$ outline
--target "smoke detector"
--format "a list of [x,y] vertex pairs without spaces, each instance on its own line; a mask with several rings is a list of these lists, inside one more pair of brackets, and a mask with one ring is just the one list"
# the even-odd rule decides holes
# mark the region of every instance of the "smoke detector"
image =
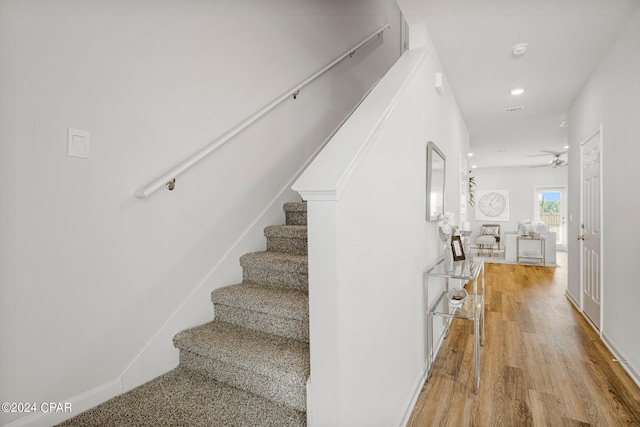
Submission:
[[513,46],[512,45],[511,51],[514,56],[519,57],[524,55],[527,51],[529,47],[529,43],[520,43]]

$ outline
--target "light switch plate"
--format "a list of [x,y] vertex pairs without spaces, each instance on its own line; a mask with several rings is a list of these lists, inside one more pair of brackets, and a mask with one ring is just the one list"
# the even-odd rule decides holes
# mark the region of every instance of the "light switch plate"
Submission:
[[71,157],[85,158],[89,159],[90,137],[89,132],[82,130],[72,128],[68,128],[68,156]]

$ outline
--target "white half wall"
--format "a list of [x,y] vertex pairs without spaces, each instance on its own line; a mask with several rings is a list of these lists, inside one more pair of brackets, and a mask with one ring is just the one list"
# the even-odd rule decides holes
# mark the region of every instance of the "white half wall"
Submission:
[[[367,99],[293,186],[308,202],[311,359],[311,389],[308,414],[309,426],[399,426],[405,423],[425,378],[427,346],[426,311],[427,301],[433,302],[443,284],[436,282],[426,295],[423,274],[441,256],[442,246],[435,222],[426,222],[426,141],[434,141],[447,157],[446,210],[457,211],[459,202],[459,153],[468,151],[468,134],[451,91],[439,96],[434,87],[434,74],[442,68],[430,41],[427,48],[408,51],[385,76]],[[441,324],[434,331],[439,337]]]
[[[640,378],[640,345],[635,328],[638,322],[637,308],[640,303],[640,289],[635,265],[640,248],[640,229],[638,225],[638,215],[640,211],[640,193],[637,186],[640,181],[640,169],[637,164],[640,156],[640,68],[640,9],[635,12],[572,105],[568,114],[569,130],[569,187],[576,189],[569,198],[569,210],[575,218],[579,218],[580,159],[580,144],[596,129],[602,124],[603,206],[603,280],[602,307],[603,316],[601,331],[605,341],[619,358],[627,360],[628,364],[623,366],[633,373],[636,383]],[[580,302],[580,264],[578,238],[580,224],[578,219],[569,225],[569,278],[568,291],[575,301]]]
[[[95,0],[0,1],[0,175],[3,180],[0,219],[0,402],[63,402],[77,395],[94,404],[90,390],[114,390],[113,383],[129,389],[175,367],[178,359],[170,338],[175,331],[213,319],[210,290],[241,281],[238,253],[265,248],[262,225],[284,221],[280,203],[297,196],[289,188],[294,177],[361,97],[395,62],[400,54],[400,13],[394,0],[323,1],[303,0],[268,0],[257,2],[178,0],[99,1]],[[393,27],[271,113],[177,180],[174,192],[161,191],[144,200],[135,199],[132,192],[204,146],[293,86],[329,63],[387,22]],[[67,157],[67,128],[83,129],[91,134],[89,159]],[[25,414],[0,414],[0,426],[21,419]]]

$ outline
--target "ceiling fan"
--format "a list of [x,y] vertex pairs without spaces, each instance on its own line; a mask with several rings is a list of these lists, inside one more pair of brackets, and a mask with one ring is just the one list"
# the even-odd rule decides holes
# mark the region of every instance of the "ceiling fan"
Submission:
[[560,159],[561,155],[566,153],[566,151],[562,152],[558,152],[547,150],[540,150],[543,154],[530,155],[526,157],[533,157],[553,155],[556,159],[551,160],[547,163],[531,166],[529,166],[533,168],[549,166],[553,168],[560,166],[566,166],[569,164],[564,160]]

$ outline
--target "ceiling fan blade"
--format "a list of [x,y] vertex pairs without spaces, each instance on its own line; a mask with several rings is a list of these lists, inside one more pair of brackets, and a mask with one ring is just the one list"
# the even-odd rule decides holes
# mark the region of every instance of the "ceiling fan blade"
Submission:
[[530,166],[530,168],[537,168],[544,167],[548,167],[552,164],[546,163],[548,164],[543,164]]
[[546,156],[553,155],[550,153],[546,153],[544,154],[540,154],[530,155],[525,156],[527,157],[531,157]]

